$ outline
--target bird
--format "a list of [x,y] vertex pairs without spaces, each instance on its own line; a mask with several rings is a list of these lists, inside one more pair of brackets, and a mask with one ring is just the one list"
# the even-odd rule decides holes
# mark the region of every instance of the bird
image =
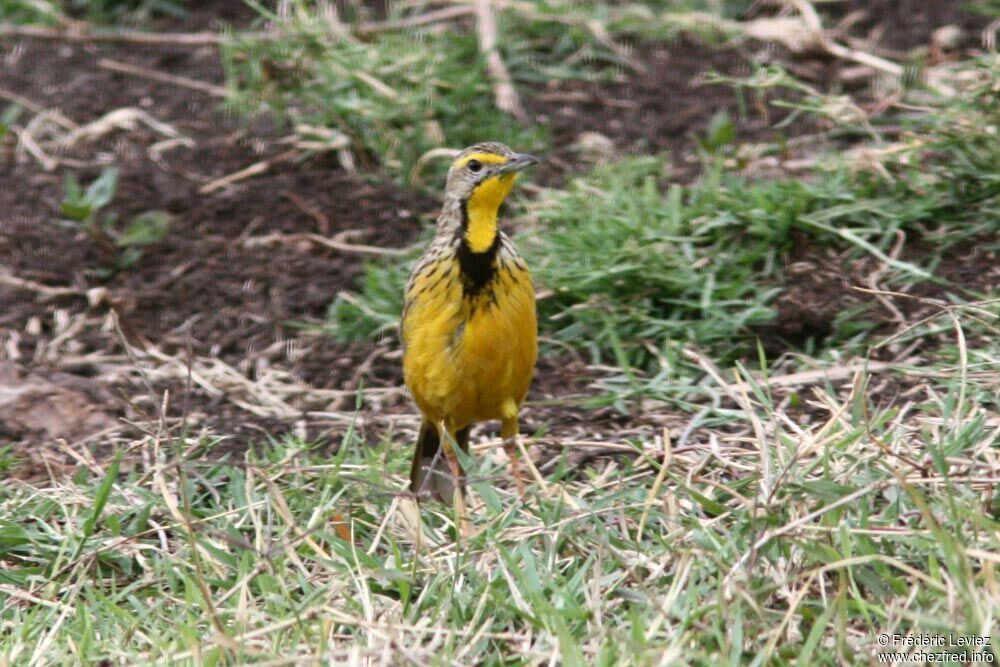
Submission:
[[501,143],[483,142],[462,150],[451,164],[447,176],[444,200],[432,242],[416,263],[406,285],[401,323],[404,380],[423,416],[410,472],[410,490],[419,499],[429,497],[455,504],[464,522],[464,484],[454,445],[468,453],[471,426],[479,421],[501,420],[500,432],[519,494],[525,494],[515,444],[519,432],[518,415],[533,378],[537,352],[537,320],[535,294],[530,270],[509,237],[498,228],[499,209],[513,188],[521,171],[540,162],[535,156],[515,152]]

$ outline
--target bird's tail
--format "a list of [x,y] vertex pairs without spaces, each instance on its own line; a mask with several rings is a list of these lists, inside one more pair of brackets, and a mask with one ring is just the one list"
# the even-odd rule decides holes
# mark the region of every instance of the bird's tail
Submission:
[[[441,447],[441,435],[438,427],[435,423],[424,420],[421,426],[411,468],[411,491],[419,497],[429,494],[442,502],[450,504],[453,500],[455,491],[464,490],[464,479],[456,482],[444,452]],[[455,432],[455,441],[463,452],[468,452],[468,443],[471,427],[467,427]]]

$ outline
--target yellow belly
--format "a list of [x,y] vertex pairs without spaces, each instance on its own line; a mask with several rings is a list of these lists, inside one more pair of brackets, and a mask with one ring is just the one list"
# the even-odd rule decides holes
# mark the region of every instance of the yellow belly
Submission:
[[501,273],[480,294],[464,298],[459,280],[443,280],[423,286],[418,279],[412,287],[403,325],[404,351],[404,378],[422,412],[431,421],[444,421],[449,430],[461,429],[476,421],[515,418],[531,382],[537,351],[537,329],[534,292],[528,272]]

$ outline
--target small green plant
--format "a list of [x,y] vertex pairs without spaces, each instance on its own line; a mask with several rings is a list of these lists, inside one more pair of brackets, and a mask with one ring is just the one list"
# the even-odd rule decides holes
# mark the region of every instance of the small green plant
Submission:
[[728,113],[723,109],[714,114],[710,120],[704,137],[699,139],[699,146],[707,153],[714,156],[722,152],[725,148],[733,143],[736,137],[735,126]]
[[56,23],[60,13],[59,9],[51,2],[36,0],[0,0],[0,20],[16,23]]
[[121,271],[131,268],[141,258],[146,247],[162,241],[169,231],[170,215],[162,210],[146,211],[132,218],[124,228],[120,228],[117,215],[101,212],[113,199],[117,190],[118,170],[108,166],[100,176],[84,189],[72,173],[67,173],[61,211],[67,218],[63,223],[81,231],[97,245],[105,259],[104,265],[95,272],[102,278],[108,278]]
[[21,106],[15,104],[7,107],[0,115],[0,142],[2,142],[7,136],[22,110]]
[[0,474],[5,475],[16,467],[20,463],[21,458],[15,450],[13,445],[9,444],[0,446]]

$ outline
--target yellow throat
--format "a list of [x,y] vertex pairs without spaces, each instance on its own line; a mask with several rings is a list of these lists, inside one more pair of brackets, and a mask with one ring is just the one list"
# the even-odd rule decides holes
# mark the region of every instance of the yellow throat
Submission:
[[497,234],[497,219],[499,208],[512,189],[517,179],[517,173],[510,173],[491,177],[485,180],[476,187],[467,201],[466,208],[468,221],[464,239],[472,253],[484,253],[492,246]]

